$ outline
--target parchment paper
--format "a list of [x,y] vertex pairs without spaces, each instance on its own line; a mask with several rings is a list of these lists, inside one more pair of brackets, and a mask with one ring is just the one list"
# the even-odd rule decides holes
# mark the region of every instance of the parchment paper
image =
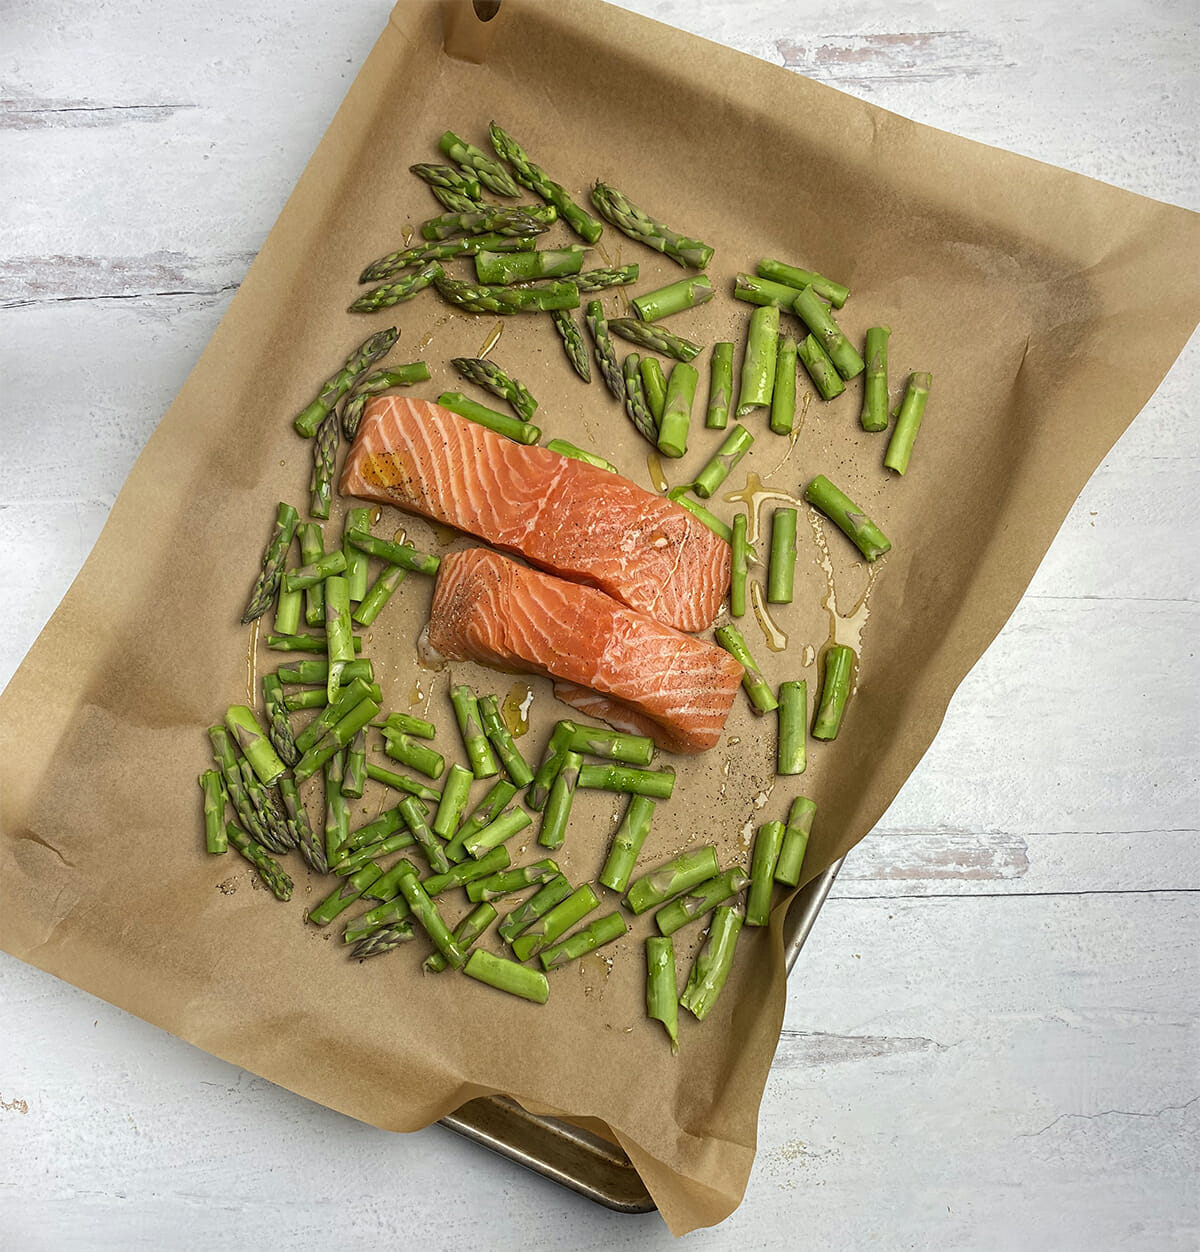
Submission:
[[[739,701],[720,749],[683,760],[674,799],[661,806],[644,862],[715,839],[725,861],[746,855],[750,833],[803,790],[820,805],[805,876],[812,877],[869,831],[931,741],[954,689],[1011,612],[1081,486],[1166,373],[1199,316],[1200,217],[909,122],[828,88],[597,3],[506,3],[486,31],[468,22],[462,60],[445,55],[439,5],[399,4],[218,330],[136,465],[86,566],[0,700],[0,947],[256,1073],[353,1116],[397,1131],[422,1127],[475,1095],[505,1091],[530,1107],[605,1124],[633,1159],[673,1232],[720,1221],[739,1203],[753,1160],[757,1111],[785,1004],[778,907],[770,932],[746,932],[734,977],[706,1024],[685,1021],[677,1060],[643,1016],[642,924],[615,948],[555,975],[550,1004],[540,1009],[450,975],[420,978],[414,949],[359,965],[346,962],[337,925],[318,932],[302,916],[329,889],[288,858],[298,889],[290,906],[272,901],[239,858],[203,855],[197,773],[208,759],[204,728],[247,690],[248,630],[236,626],[278,499],[306,506],[310,448],[289,427],[318,384],[370,330],[397,323],[403,336],[390,361],[428,360],[435,376],[422,395],[457,386],[447,359],[477,353],[498,319],[451,313],[432,295],[370,317],[346,315],[359,270],[438,208],[406,166],[431,159],[446,127],[483,146],[493,116],[579,197],[597,176],[717,249],[710,273],[722,296],[668,327],[704,343],[742,339],[750,308],[728,298],[734,273],[769,255],[821,270],[853,289],[840,321],[852,337],[889,323],[893,396],[910,369],[933,370],[934,393],[907,477],[884,475],[885,438],[859,429],[860,381],[829,407],[814,399],[794,447],[751,417],[758,444],[728,486],[753,470],[786,495],[824,471],[875,517],[895,545],[873,578],[841,536],[802,512],[795,603],[773,611],[790,644],[775,655],[749,616],[743,629],[771,681],[804,676],[816,692],[820,648],[833,637],[860,648],[859,686],[837,743],[811,746],[804,778],[776,783],[771,729]],[[492,356],[532,388],[544,431],[598,450],[650,487],[644,447],[597,381],[587,388],[570,373],[547,317],[509,318]],[[504,694],[511,680],[465,664],[435,675],[417,668],[412,647],[427,611],[432,584],[412,576],[365,638],[390,708],[432,713],[455,755],[446,691],[452,680]],[[573,882],[595,877],[622,804],[593,792],[578,800],[562,862]],[[641,291],[680,276],[671,262],[607,229],[601,245],[610,260],[641,263]],[[689,457],[666,467],[673,483],[691,478],[722,438],[696,419]],[[561,707],[538,681],[525,749],[536,757]],[[377,533],[403,525],[418,545],[445,551],[444,536],[386,509]],[[677,935],[682,980],[699,936]],[[370,789],[355,825],[384,804]],[[624,312],[622,295],[608,293],[609,316]],[[259,670],[283,659],[260,649]],[[340,535],[340,502],[326,532]]]

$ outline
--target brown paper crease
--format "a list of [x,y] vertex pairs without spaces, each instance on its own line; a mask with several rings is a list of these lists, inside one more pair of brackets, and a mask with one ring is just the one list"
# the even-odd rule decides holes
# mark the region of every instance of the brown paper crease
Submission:
[[[326,373],[371,330],[396,323],[403,333],[392,360],[427,359],[435,375],[424,396],[454,385],[449,356],[474,355],[497,319],[452,313],[430,296],[368,318],[345,315],[359,270],[437,208],[406,166],[435,157],[437,136],[449,127],[483,146],[493,116],[579,197],[600,176],[718,249],[709,272],[722,293],[762,255],[791,259],[846,281],[854,292],[840,319],[850,335],[889,323],[893,393],[909,369],[932,369],[935,389],[908,476],[889,480],[879,466],[885,442],[858,429],[859,382],[830,407],[814,402],[790,457],[761,420],[749,467],[792,495],[816,472],[828,473],[879,522],[894,543],[871,588],[864,621],[846,620],[869,577],[848,544],[802,517],[796,603],[778,611],[792,645],[775,657],[746,618],[746,635],[770,679],[819,676],[805,656],[830,638],[829,577],[837,597],[839,637],[861,626],[859,687],[838,743],[812,746],[804,779],[776,782],[771,737],[739,701],[722,748],[686,761],[645,853],[650,861],[716,837],[723,859],[746,855],[742,829],[783,813],[801,788],[821,806],[806,870],[814,876],[868,832],[932,740],[953,690],[1008,617],[1082,485],[1170,368],[1200,311],[1200,217],[922,126],[775,68],[595,3],[504,2],[482,65],[442,54],[442,6],[431,1],[399,4],[208,347],[136,464],[84,569],[0,700],[0,947],[295,1092],[387,1129],[412,1130],[489,1091],[606,1126],[629,1154],[675,1233],[722,1220],[740,1201],[753,1160],[757,1112],[785,1003],[778,909],[770,933],[748,934],[728,990],[703,1028],[686,1021],[678,1060],[643,1021],[641,928],[616,946],[611,973],[596,957],[558,975],[544,1011],[452,977],[420,978],[411,952],[353,966],[341,953],[340,925],[318,932],[301,917],[329,888],[292,866],[297,898],[278,906],[233,855],[218,862],[201,854],[197,772],[206,764],[205,726],[245,692],[247,635],[236,623],[278,499],[305,505],[310,452],[289,425]],[[649,487],[644,451],[600,386],[576,381],[545,318],[510,318],[493,354],[538,395],[543,429],[600,451]],[[428,608],[430,587],[413,577],[367,635],[389,707],[405,709],[413,689],[445,725],[450,680],[503,692],[507,680],[467,665],[433,676],[416,668],[412,647]],[[593,793],[579,802],[562,864],[574,881],[596,876],[619,804]],[[670,327],[706,343],[743,338],[748,309],[724,295]],[[679,276],[674,265],[608,229],[601,243],[610,259],[642,263],[641,291]],[[688,481],[720,439],[696,421],[689,457],[668,469],[673,482]],[[538,683],[528,750],[535,756],[560,708]],[[386,512],[380,534],[404,521],[417,543],[438,550],[429,528]],[[697,939],[679,934],[681,976]]]

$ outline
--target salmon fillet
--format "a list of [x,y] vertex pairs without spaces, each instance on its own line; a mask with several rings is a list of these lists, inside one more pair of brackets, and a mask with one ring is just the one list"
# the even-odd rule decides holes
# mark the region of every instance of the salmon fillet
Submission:
[[694,632],[710,627],[729,585],[730,546],[681,507],[616,474],[538,447],[521,445],[428,401],[385,395],[369,401],[355,441],[346,458],[340,482],[341,493],[393,505],[459,529],[563,577],[597,587],[623,603],[680,630]]
[[741,682],[742,666],[721,648],[675,630],[595,589],[527,568],[487,549],[473,548],[443,556],[436,583],[429,624],[423,635],[421,649],[429,659],[472,660],[500,668],[551,676],[570,694],[586,689],[602,699],[596,715],[651,736],[660,747],[680,753],[698,753],[716,745]]

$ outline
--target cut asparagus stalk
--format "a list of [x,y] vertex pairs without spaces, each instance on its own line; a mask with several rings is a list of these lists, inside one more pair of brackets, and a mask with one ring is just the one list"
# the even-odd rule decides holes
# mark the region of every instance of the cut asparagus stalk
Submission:
[[279,757],[253,711],[245,705],[231,705],[226,712],[225,723],[241,751],[249,762],[259,780],[267,787],[272,786],[285,771],[285,766]]
[[864,384],[863,405],[860,418],[862,429],[869,432],[880,432],[888,427],[888,383],[887,378],[888,342],[891,332],[889,327],[874,327],[867,330],[866,338],[866,366]]
[[731,654],[744,668],[742,684],[754,708],[760,713],[770,712],[777,708],[777,702],[749,651],[740,632],[732,624],[718,628],[714,633],[715,642]]
[[520,419],[529,423],[538,406],[538,402],[521,382],[511,377],[491,360],[459,357],[451,359],[451,364],[462,377],[480,386],[502,399],[506,400]]
[[776,372],[771,401],[769,427],[776,434],[790,435],[795,421],[796,395],[797,381],[796,377],[798,348],[796,341],[789,336],[781,335],[777,349]]
[[632,794],[620,824],[614,834],[607,859],[599,877],[599,883],[621,895],[625,892],[642,847],[649,833],[656,803],[646,795]]
[[838,527],[858,548],[868,562],[873,562],[891,549],[891,543],[868,516],[825,476],[819,475],[811,481],[805,491],[805,499],[833,521]]
[[510,944],[522,931],[572,894],[572,886],[560,872],[547,880],[534,895],[511,911],[499,927],[500,936]]
[[550,179],[540,167],[529,160],[526,153],[514,138],[493,121],[489,127],[491,142],[498,155],[511,166],[516,180],[554,207],[564,222],[590,245],[596,243],[603,232],[603,225],[573,200],[560,184]]
[[631,302],[640,320],[650,323],[706,303],[713,298],[715,292],[706,274],[685,278],[655,290],[633,298]]
[[420,268],[390,282],[376,286],[354,300],[346,311],[353,313],[371,313],[409,301],[444,277],[443,266],[437,261],[429,261]]
[[539,960],[544,970],[548,971],[559,968],[605,945],[613,942],[628,933],[629,927],[619,912],[615,911],[592,922],[539,954]]
[[691,488],[703,499],[710,499],[754,444],[754,436],[747,428],[738,423],[729,433],[712,458],[698,474]]
[[385,753],[389,758],[434,780],[440,779],[445,766],[444,756],[425,744],[417,741],[402,732],[392,731],[385,729],[383,733]]
[[439,242],[429,243],[392,252],[373,262],[364,269],[359,279],[360,283],[381,282],[412,266],[420,266],[429,261],[451,259],[461,256],[471,256],[482,250],[511,252],[532,250],[537,242],[534,236],[507,236],[489,233]]
[[686,454],[692,407],[699,376],[696,367],[681,361],[672,370],[667,383],[662,419],[657,438],[657,447],[660,453],[671,458],[680,458]]
[[541,279],[577,275],[580,271],[588,248],[575,245],[569,247],[515,252],[480,251],[475,253],[474,260],[477,281],[481,284],[504,285]]
[[392,712],[381,722],[372,723],[385,730],[406,734],[417,738],[428,739],[434,739],[436,735],[436,728],[433,723],[407,714]]
[[884,460],[884,466],[902,476],[907,469],[913,445],[921,424],[933,376],[927,372],[911,374]]
[[752,926],[766,926],[769,922],[771,902],[771,894],[774,876],[785,833],[784,822],[772,821],[760,826],[755,838],[752,857],[750,886],[746,908],[745,923]]
[[673,1054],[677,1054],[679,1049],[677,1025],[678,1007],[677,1001],[678,991],[674,947],[671,937],[651,936],[646,939],[647,981],[646,1003],[648,1017],[662,1023],[670,1040]]
[[640,358],[638,354],[632,353],[626,356],[622,363],[622,370],[624,389],[624,404],[627,415],[634,426],[643,437],[653,445],[659,437],[657,425],[646,401],[640,370]]
[[474,949],[466,963],[465,971],[469,976],[494,988],[539,1004],[545,1004],[549,996],[549,986],[545,974],[504,958],[497,957],[483,949]]
[[662,936],[669,936],[689,923],[706,914],[718,905],[745,888],[750,879],[740,866],[735,866],[701,883],[661,908],[655,913],[655,922]]
[[569,458],[579,460],[598,468],[614,473],[618,472],[617,467],[601,457],[578,447],[565,440],[555,439],[550,441],[546,444],[547,449]]
[[367,777],[405,793],[436,804],[440,802],[441,793],[415,780],[368,761],[366,768]]
[[545,847],[555,849],[561,847],[565,839],[566,830],[581,769],[582,759],[578,753],[568,750],[565,755],[551,786],[539,835],[539,843]]
[[271,856],[266,849],[256,842],[234,822],[228,822],[225,829],[227,845],[231,846],[253,865],[261,880],[278,900],[285,901],[290,900],[293,890],[293,881]]
[[710,385],[708,405],[706,415],[706,427],[710,429],[726,429],[729,412],[733,407],[733,343],[722,341],[713,345],[710,361]]
[[327,862],[331,864],[338,860],[349,832],[349,811],[341,791],[341,786],[344,776],[344,752],[335,749],[324,763],[325,817],[325,850]]
[[784,681],[779,687],[777,771],[780,775],[796,775],[804,773],[806,766],[807,701],[807,681]]
[[731,559],[730,613],[736,617],[743,617],[746,611],[746,590],[750,551],[747,536],[748,519],[744,512],[738,512],[733,519],[731,546],[732,551]]
[[465,841],[466,850],[471,857],[479,858],[490,850],[500,846],[531,824],[532,819],[524,809],[514,808],[506,811],[486,826],[477,834]]
[[809,286],[820,296],[828,301],[836,308],[841,309],[849,296],[848,288],[815,272],[770,259],[763,259],[757,266],[757,273],[764,278],[799,289]]
[[570,750],[573,736],[580,728],[577,724],[568,720],[558,722],[548,742],[542,759],[526,797],[526,805],[537,812],[545,808],[551,787],[561,767],[566,754]]
[[451,867],[448,871],[427,877],[423,882],[426,892],[432,898],[448,890],[467,887],[471,883],[491,877],[509,868],[510,858],[506,848],[499,846],[492,849],[478,860],[470,860]]
[[439,404],[457,414],[484,427],[524,445],[536,444],[541,436],[541,430],[533,424],[497,411],[473,401],[460,392],[444,392],[437,397]]
[[416,867],[406,860],[401,863],[409,865],[409,871],[402,874],[399,883],[400,892],[412,911],[413,917],[419,922],[434,945],[452,967],[462,969],[466,960],[465,954],[457,942],[434,904],[420,883]]
[[626,902],[631,911],[638,915],[666,903],[678,895],[717,875],[719,871],[715,848],[707,846],[683,853],[635,880],[626,892]]
[[545,859],[532,864],[507,870],[473,881],[467,885],[467,897],[474,902],[497,899],[524,890],[529,886],[547,882],[560,875],[559,868],[553,860]]
[[394,346],[399,336],[397,328],[393,327],[376,333],[367,339],[348,357],[344,366],[324,384],[315,400],[294,419],[294,429],[305,438],[313,437],[341,398],[350,390],[357,379],[364,374]]
[[694,961],[685,989],[680,998],[680,1005],[700,1020],[704,1019],[717,1001],[732,966],[737,941],[744,919],[744,911],[739,903],[732,906],[719,906],[715,911],[706,944]]
[[407,544],[398,544],[372,535],[368,532],[356,528],[348,532],[347,541],[353,547],[411,571],[433,576],[440,567],[440,558],[432,554],[421,553]]
[[798,343],[798,357],[823,400],[831,400],[844,392],[845,386],[832,361],[815,336],[810,334]]
[[[453,939],[463,951],[468,951],[478,938],[482,936],[498,915],[494,906],[487,902],[483,902],[464,918],[453,931]],[[449,964],[441,952],[434,952],[423,963],[423,969],[430,973],[442,972]]]
[[737,417],[746,417],[757,408],[770,406],[776,371],[779,330],[779,310],[775,305],[757,307],[752,314],[749,323],[746,349],[741,372]]
[[459,826],[469,800],[470,785],[475,780],[472,771],[454,763],[451,767],[444,784],[442,794],[432,826],[433,832],[445,839],[452,839]]
[[308,912],[308,920],[318,926],[328,925],[347,909],[361,898],[365,889],[382,876],[382,869],[374,863],[369,863],[342,881],[324,900]]
[[455,863],[467,856],[466,843],[500,815],[516,794],[517,788],[506,779],[497,779],[479,804],[462,824],[446,849],[448,858]]
[[[296,534],[300,545],[302,565],[301,570],[306,566],[315,565],[324,555],[323,531],[319,522],[298,523]],[[324,585],[323,577],[304,590],[305,606],[305,623],[310,626],[321,626],[324,621]],[[291,589],[291,576],[301,571],[294,570],[284,574],[281,592],[288,593]],[[298,634],[295,630],[287,632],[277,630],[277,634]],[[324,651],[324,643],[319,650]]]
[[768,562],[767,599],[769,603],[786,604],[791,603],[793,596],[796,555],[797,509],[788,507],[775,508],[772,518],[772,530]]
[[[313,563],[304,565],[283,575],[285,590],[292,591],[312,588],[318,584],[322,585],[321,603],[324,604],[324,582],[329,577],[342,574],[346,567],[346,557],[341,549],[336,549],[329,553],[323,554]],[[324,616],[320,621],[323,625]]]
[[576,752],[643,767],[648,766],[652,760],[654,749],[653,740],[648,737],[581,724],[569,723],[572,728],[566,734],[567,747]]
[[573,891],[571,895],[534,922],[512,942],[513,953],[523,962],[543,951],[600,905],[599,901],[591,887],[585,883]]
[[690,499],[686,493],[690,488],[690,484],[682,484],[666,492],[668,499],[690,512],[710,530],[728,543],[732,541],[732,529],[697,501]]
[[734,297],[740,301],[764,307],[771,306],[791,312],[795,298],[798,293],[796,289],[780,283],[745,273],[738,273],[735,277]]
[[856,656],[852,648],[842,645],[833,645],[826,652],[824,662],[824,678],[818,707],[812,729],[813,737],[820,740],[832,740],[836,738],[843,718],[852,683]]
[[792,803],[786,825],[784,839],[775,870],[775,881],[794,888],[799,883],[804,859],[816,810],[815,803],[804,797],[797,797]]
[[684,363],[691,362],[702,350],[703,346],[633,318],[619,318],[608,321],[608,327],[611,332],[644,349],[662,354]]
[[638,367],[645,403],[657,429],[661,424],[665,404],[666,380],[657,357],[646,356],[639,359]]
[[801,289],[793,303],[793,309],[821,344],[833,362],[839,374],[845,379],[853,378],[863,371],[865,362],[834,320],[828,309],[810,286]]
[[201,773],[199,780],[204,796],[203,808],[205,823],[206,849],[209,854],[222,854],[227,851],[228,843],[224,818],[226,803],[226,795],[220,772],[214,768]]
[[458,685],[451,692],[451,700],[469,762],[476,779],[492,778],[499,773],[499,767],[482,727],[478,702],[474,692],[467,685]]
[[488,189],[501,196],[514,197],[520,195],[520,190],[503,164],[480,149],[468,143],[449,130],[440,137],[439,148],[442,153],[476,178]]
[[597,789],[642,795],[658,799],[665,799],[671,796],[675,780],[675,772],[664,770],[649,770],[610,763],[600,765],[584,764],[579,769],[577,786],[587,789]]
[[405,823],[434,874],[444,874],[450,870],[451,864],[442,845],[429,827],[424,806],[417,797],[409,796],[400,802],[397,807]]
[[629,237],[661,252],[686,268],[705,269],[713,254],[713,248],[695,239],[678,234],[634,204],[622,193],[607,183],[597,182],[592,189],[591,197],[594,205],[603,217]]
[[494,695],[479,697],[478,712],[483,731],[511,780],[519,789],[527,786],[533,781],[533,772],[524,759],[500,714],[498,703]]

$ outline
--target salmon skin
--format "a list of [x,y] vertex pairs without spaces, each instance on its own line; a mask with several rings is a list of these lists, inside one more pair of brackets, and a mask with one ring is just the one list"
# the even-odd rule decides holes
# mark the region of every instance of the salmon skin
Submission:
[[530,569],[488,549],[473,548],[443,556],[438,574],[429,623],[419,646],[428,660],[470,660],[505,669],[551,676],[568,697],[592,696],[596,716],[651,736],[660,747],[679,753],[696,754],[717,744],[742,678],[742,666],[720,647],[677,631],[593,588]]
[[729,586],[730,547],[683,508],[618,475],[539,447],[520,445],[429,401],[384,395],[369,402],[340,479],[341,493],[400,507],[464,531],[562,577],[599,588],[621,602],[682,631],[695,632],[711,626]]

